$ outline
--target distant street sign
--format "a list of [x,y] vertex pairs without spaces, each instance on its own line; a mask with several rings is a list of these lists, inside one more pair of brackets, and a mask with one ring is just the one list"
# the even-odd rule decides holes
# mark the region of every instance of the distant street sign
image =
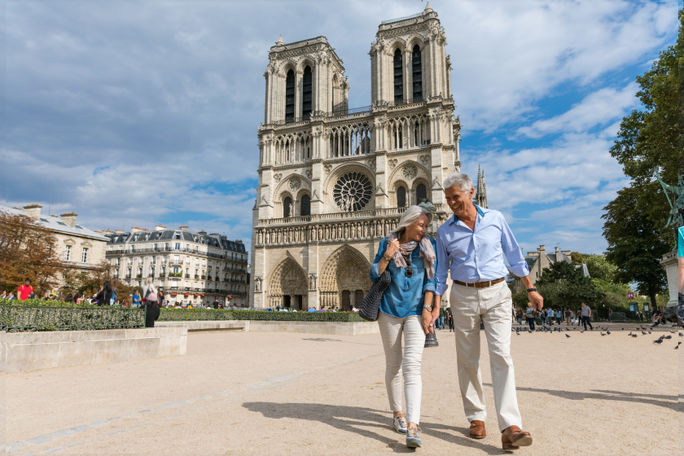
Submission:
[[628,292],[628,299],[634,299],[634,292]]

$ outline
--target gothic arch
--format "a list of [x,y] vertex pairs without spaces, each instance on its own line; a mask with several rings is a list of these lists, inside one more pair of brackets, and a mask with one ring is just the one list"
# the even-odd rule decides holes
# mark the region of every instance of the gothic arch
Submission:
[[296,173],[292,173],[281,180],[276,187],[274,194],[281,196],[285,193],[288,193],[294,200],[294,196],[302,190],[309,190],[311,187],[310,180],[301,174]]
[[363,296],[369,290],[371,285],[369,277],[370,263],[358,250],[345,244],[331,254],[320,271],[319,286],[320,293],[319,304],[321,308],[333,308],[337,307],[343,310],[350,310],[352,305],[359,305],[356,299],[358,295],[357,291],[361,291]]
[[[414,183],[417,180],[421,180],[429,183],[429,178],[430,174],[427,168],[417,161],[413,160],[406,160],[398,166],[390,173],[388,181],[390,184],[390,188],[394,188],[397,181],[402,181],[406,183],[409,189],[413,189]],[[412,166],[415,167],[415,175],[411,168]]]
[[298,310],[305,310],[307,307],[307,299],[308,287],[306,275],[304,269],[289,255],[275,267],[271,275],[268,285],[269,306],[273,308],[278,306],[292,308]]

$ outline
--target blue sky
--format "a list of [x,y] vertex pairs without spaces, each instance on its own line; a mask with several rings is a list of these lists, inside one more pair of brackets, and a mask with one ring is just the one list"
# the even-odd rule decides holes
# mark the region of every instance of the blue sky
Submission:
[[[344,62],[350,85],[350,107],[370,105],[370,47],[380,21],[419,13],[426,5],[420,1],[204,1],[6,0],[2,2],[3,116],[0,149],[0,203],[16,207],[39,201],[47,213],[78,212],[80,223],[94,229],[189,225],[191,229],[218,232],[249,243],[258,166],[257,129],[263,118],[264,78],[269,49],[281,34],[286,43],[324,34]],[[602,209],[628,181],[609,153],[621,118],[637,107],[635,76],[643,74],[662,50],[676,41],[678,2],[599,0],[582,1],[432,0],[444,28],[453,66],[452,89],[462,125],[461,159],[464,171],[474,176],[479,164],[485,170],[489,205],[504,212],[525,251],[541,245],[598,254],[607,247],[600,230]]]

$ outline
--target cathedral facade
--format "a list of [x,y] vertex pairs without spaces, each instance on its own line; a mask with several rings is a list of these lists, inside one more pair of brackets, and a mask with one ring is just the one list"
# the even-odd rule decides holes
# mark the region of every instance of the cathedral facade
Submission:
[[255,308],[282,307],[299,310],[319,308],[348,310],[360,301],[371,285],[368,274],[380,240],[395,226],[406,207],[426,201],[432,202],[436,210],[431,232],[450,215],[441,184],[445,177],[460,170],[459,145],[460,123],[455,117],[450,83],[451,63],[445,51],[446,36],[436,13],[428,5],[422,13],[406,18],[382,22],[370,50],[371,70],[371,106],[352,110],[348,105],[349,86],[342,60],[323,36],[286,44],[281,38],[271,47],[265,77],[266,81],[264,122],[258,130],[260,158],[257,195],[253,213],[252,260],[250,306]]

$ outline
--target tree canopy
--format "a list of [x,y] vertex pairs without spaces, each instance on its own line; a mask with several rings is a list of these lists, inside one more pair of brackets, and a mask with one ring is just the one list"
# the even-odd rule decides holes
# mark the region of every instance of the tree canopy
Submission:
[[663,180],[670,185],[676,185],[680,174],[684,171],[684,69],[684,10],[679,10],[680,25],[676,44],[663,51],[648,72],[636,78],[640,88],[637,94],[643,109],[635,110],[623,119],[615,142],[609,153],[623,166],[624,173],[631,178],[630,185],[619,191],[617,197],[605,207],[603,233],[609,245],[606,258],[617,266],[616,277],[623,282],[636,282],[638,291],[650,297],[652,305],[656,305],[656,294],[663,291],[666,283],[660,260],[663,255],[675,247],[675,239],[670,228],[665,228],[670,208],[665,195],[655,176],[655,172],[659,172]]

